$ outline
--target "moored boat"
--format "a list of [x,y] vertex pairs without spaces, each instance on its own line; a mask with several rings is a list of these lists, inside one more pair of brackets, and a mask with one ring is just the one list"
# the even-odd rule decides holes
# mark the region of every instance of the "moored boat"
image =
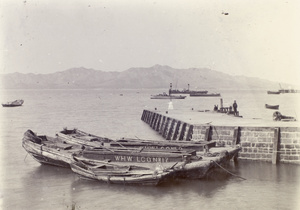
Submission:
[[193,93],[200,94],[206,94],[209,92],[206,90],[190,90],[190,84],[188,84],[188,88],[186,89],[180,90],[176,89],[172,89],[172,83],[170,83],[170,87],[169,94],[189,94]]
[[139,154],[138,152],[132,153],[128,153],[128,151],[122,155],[121,153],[117,154],[108,151],[102,150],[84,150],[80,153],[74,154],[74,158],[79,161],[86,163],[93,166],[104,164],[115,164],[125,166],[132,165],[140,167],[146,167],[155,170],[158,166],[164,170],[168,170],[173,169],[173,178],[194,179],[200,179],[205,177],[207,173],[220,165],[225,165],[238,153],[241,148],[238,147],[234,148],[229,148],[224,147],[220,148],[213,148],[213,150],[219,150],[211,153],[196,154],[190,153],[180,153],[176,154],[176,152],[159,152],[159,151],[151,153],[147,152]]
[[273,109],[278,110],[279,109],[279,105],[273,105],[265,104],[265,108],[269,109]]
[[173,94],[192,94],[190,93],[197,94],[206,94],[209,92],[205,90],[201,91],[190,90],[182,89],[184,90],[173,89],[175,90],[171,90],[170,93]]
[[193,97],[219,97],[222,95],[219,93],[204,93],[206,94],[200,93],[190,93],[190,96]]
[[267,94],[280,94],[280,91],[267,91]]
[[56,136],[63,140],[63,141],[67,142],[71,144],[83,145],[85,146],[96,147],[103,146],[105,142],[106,143],[113,142],[113,140],[105,137],[102,137],[94,135],[78,129],[69,129],[65,128],[61,131],[56,133]]
[[77,154],[84,154],[84,158],[90,158],[91,163],[97,163],[97,161],[112,160],[116,162],[128,162],[144,163],[171,162],[175,162],[181,161],[192,156],[196,155],[196,151],[192,150],[162,150],[138,148],[126,148],[120,147],[118,148],[106,147],[99,145],[96,147],[86,147],[86,145],[79,144],[77,145],[67,143],[64,138],[57,137],[53,137],[42,135],[38,135],[31,130],[27,130],[24,134],[22,141],[22,145],[25,150],[37,161],[43,164],[47,164],[57,166],[65,167],[69,167],[69,165],[73,160],[73,156]]
[[122,166],[122,165],[107,163],[105,162],[95,165],[79,160],[74,156],[74,161],[71,165],[71,170],[81,177],[94,180],[103,181],[112,184],[118,184],[141,185],[158,185],[172,178],[173,169],[163,169],[158,167],[155,169],[153,169],[146,167],[131,165]]
[[224,147],[220,148],[215,147],[211,148],[211,152],[204,151],[197,154],[194,150],[166,150],[127,148],[119,148],[105,147],[91,148],[80,145],[67,144],[62,138],[58,137],[39,136],[30,130],[24,133],[22,144],[24,148],[34,159],[43,164],[48,164],[56,166],[71,167],[74,172],[87,178],[110,182],[111,183],[138,184],[147,184],[156,185],[170,179],[197,179],[205,177],[207,173],[220,165],[228,163],[230,159],[238,154],[240,148],[228,148]]
[[300,90],[292,89],[280,89],[279,92],[282,93],[300,93]]
[[177,150],[190,150],[203,151],[205,148],[208,149],[212,147],[215,147],[216,143],[215,141],[189,141],[189,142],[165,140],[161,141],[155,140],[133,139],[125,138],[114,140],[107,138],[97,136],[78,129],[66,129],[65,129],[57,133],[56,135],[61,138],[65,141],[72,144],[76,144],[88,146],[93,147],[105,146],[114,147],[122,147],[151,149],[170,150],[170,149]]
[[24,102],[24,100],[20,99],[10,102],[8,102],[3,104],[2,102],[2,105],[4,107],[13,107],[22,106]]
[[27,130],[24,134],[22,141],[22,145],[25,150],[37,161],[42,164],[64,167],[71,167],[69,165],[72,161],[72,154],[78,152],[79,152],[83,149],[82,146],[69,144],[60,140],[59,138],[49,137],[51,136],[39,135],[35,134],[32,130]]
[[180,96],[176,95],[169,95],[165,93],[161,94],[155,95],[151,95],[151,97],[149,98],[154,99],[185,99],[186,97],[187,96],[178,95]]

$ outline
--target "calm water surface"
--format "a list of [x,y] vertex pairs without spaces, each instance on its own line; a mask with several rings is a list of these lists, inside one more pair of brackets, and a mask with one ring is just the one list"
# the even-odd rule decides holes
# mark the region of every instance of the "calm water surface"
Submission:
[[[149,95],[160,93],[165,90],[23,90],[1,90],[1,103],[19,98],[24,98],[25,102],[22,107],[10,108],[1,108],[0,115],[1,119],[0,152],[0,199],[1,209],[124,209],[266,209],[300,209],[300,166],[289,164],[281,164],[277,166],[267,163],[240,161],[238,165],[231,164],[229,169],[234,173],[247,179],[246,180],[222,174],[209,180],[198,180],[169,183],[156,187],[145,187],[114,185],[80,179],[68,169],[40,165],[27,154],[21,145],[22,135],[28,128],[39,134],[51,135],[65,127],[76,128],[95,134],[112,138],[127,137],[134,137],[156,139],[163,139],[140,119],[143,109],[152,109],[156,107],[161,110],[167,110],[169,101],[161,100],[151,100]],[[237,100],[240,113],[246,118],[259,118],[272,121],[272,111],[264,109],[264,104],[280,104],[280,110],[284,115],[299,116],[299,94],[267,95],[265,91],[245,91],[228,91],[221,92],[224,103],[230,105],[233,100]],[[187,110],[196,109],[201,110],[212,109],[215,104],[219,104],[220,98],[192,98],[188,97],[184,100],[173,100],[174,109]]]

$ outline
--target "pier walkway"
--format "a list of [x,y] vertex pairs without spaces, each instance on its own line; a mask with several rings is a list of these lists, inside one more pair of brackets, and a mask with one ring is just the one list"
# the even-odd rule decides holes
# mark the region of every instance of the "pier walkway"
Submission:
[[141,119],[162,135],[166,140],[183,141],[196,141],[201,140],[208,141],[215,140],[222,144],[230,145],[237,144],[241,145],[242,149],[239,155],[240,159],[269,161],[275,164],[279,162],[292,163],[300,164],[300,125],[298,121],[287,122],[258,119],[247,119],[225,114],[213,112],[201,112],[193,110],[186,111],[172,110],[162,112],[155,110],[144,110]]

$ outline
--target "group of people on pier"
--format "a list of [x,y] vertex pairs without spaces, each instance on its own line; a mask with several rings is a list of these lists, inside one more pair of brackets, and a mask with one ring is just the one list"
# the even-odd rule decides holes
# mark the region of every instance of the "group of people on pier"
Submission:
[[218,109],[218,105],[214,105],[214,111],[217,111],[223,113],[232,114],[236,116],[239,116],[239,112],[237,110],[238,105],[237,104],[235,99],[234,102],[232,105],[232,106],[227,107],[223,107],[222,102],[222,98],[221,100],[221,105],[220,109]]

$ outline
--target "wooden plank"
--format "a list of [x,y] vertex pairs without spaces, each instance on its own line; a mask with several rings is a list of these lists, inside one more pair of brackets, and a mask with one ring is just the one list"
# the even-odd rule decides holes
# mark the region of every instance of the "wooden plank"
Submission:
[[167,117],[166,122],[164,127],[162,136],[165,138],[167,138],[167,133],[169,129],[170,123],[170,119],[171,118]]
[[171,140],[171,137],[173,133],[175,122],[177,120],[173,119],[170,126],[167,136],[166,140]]
[[179,139],[179,140],[183,140],[186,128],[187,124],[185,123],[183,123],[180,134]]
[[159,131],[160,125],[161,123],[161,119],[162,117],[159,113],[158,117],[158,121],[155,128],[156,131]]
[[239,144],[240,134],[239,136],[240,132],[240,127],[235,127],[234,129],[234,133],[233,137],[232,146],[237,146],[235,145]]
[[161,134],[163,133],[163,129],[166,122],[166,118],[167,117],[163,116],[161,125],[159,131],[160,135]]
[[181,121],[177,121],[176,127],[174,133],[172,140],[176,140],[179,132],[180,124],[181,126]]
[[278,162],[279,157],[278,154],[279,152],[278,151],[280,143],[280,128],[275,128],[274,131],[273,149],[272,162],[272,164],[277,164]]
[[207,126],[209,127],[206,127],[204,141],[210,141],[211,139],[211,126]]
[[194,126],[193,125],[189,125],[189,127],[186,138],[186,141],[191,141],[193,133],[193,128]]
[[153,128],[154,128],[154,125],[156,121],[156,118],[157,114],[155,113],[153,113],[152,118],[150,123],[150,127]]

